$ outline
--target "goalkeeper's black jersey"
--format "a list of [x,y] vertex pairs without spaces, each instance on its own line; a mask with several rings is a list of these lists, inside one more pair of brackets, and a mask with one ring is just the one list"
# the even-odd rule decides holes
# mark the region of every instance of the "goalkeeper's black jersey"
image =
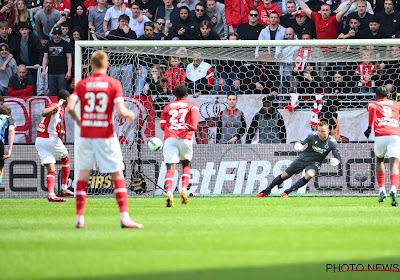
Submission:
[[301,139],[300,143],[304,145],[308,145],[304,151],[300,153],[299,158],[305,160],[303,161],[322,162],[331,151],[334,157],[341,161],[341,157],[337,146],[338,146],[337,142],[334,138],[329,135],[325,141],[321,141],[318,137],[317,132],[313,132],[306,137]]

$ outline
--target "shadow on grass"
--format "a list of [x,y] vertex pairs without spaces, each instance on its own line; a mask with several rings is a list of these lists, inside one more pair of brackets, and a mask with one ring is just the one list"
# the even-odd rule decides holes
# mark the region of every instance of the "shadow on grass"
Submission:
[[[119,279],[123,280],[134,279],[141,279],[148,280],[152,279],[173,280],[188,279],[197,280],[210,280],[208,279],[229,280],[277,279],[281,280],[302,279],[310,280],[319,279],[360,279],[364,280],[371,279],[375,280],[379,278],[382,279],[400,279],[400,272],[373,271],[353,272],[346,272],[332,273],[332,269],[327,272],[327,263],[314,263],[278,265],[274,266],[269,266],[266,260],[266,267],[247,267],[227,268],[215,269],[193,270],[158,273],[134,274],[121,276],[122,275],[109,275],[88,277],[70,278],[62,278],[65,279],[81,279],[85,280],[92,279],[100,280],[111,279]],[[393,269],[400,269],[400,257],[395,258],[379,259],[374,259],[366,261],[351,261],[345,260],[341,262],[335,262],[334,265],[352,264],[362,264],[364,269],[368,269],[368,264],[376,268],[376,264],[391,265]],[[347,266],[343,266],[343,270],[348,270]],[[384,269],[384,267],[378,266],[378,269]],[[135,265],[140,266],[137,262]],[[355,265],[353,269],[357,269]],[[362,268],[358,265],[358,269]]]

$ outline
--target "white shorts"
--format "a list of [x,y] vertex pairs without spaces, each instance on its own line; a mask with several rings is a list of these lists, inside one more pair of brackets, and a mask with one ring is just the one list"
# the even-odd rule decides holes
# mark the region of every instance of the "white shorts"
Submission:
[[99,169],[100,173],[112,173],[124,170],[123,158],[122,155],[120,145],[117,138],[113,137],[114,138],[79,138],[78,143],[78,151],[77,149],[79,163],[78,164],[79,170],[92,170],[95,162],[97,162]]
[[56,163],[56,158],[62,159],[67,157],[68,155],[68,151],[64,145],[60,138],[45,138],[37,137],[35,141],[35,146],[41,159],[41,164],[43,165],[47,164]]
[[388,157],[392,157],[400,159],[400,136],[391,135],[389,136],[383,136],[375,137],[375,141],[374,150],[376,157],[381,158],[385,157],[386,153]]
[[179,139],[171,137],[165,140],[163,148],[164,162],[170,164],[175,163],[179,163],[181,159],[182,160],[187,160],[191,161],[193,154],[193,143],[191,140],[183,139]]

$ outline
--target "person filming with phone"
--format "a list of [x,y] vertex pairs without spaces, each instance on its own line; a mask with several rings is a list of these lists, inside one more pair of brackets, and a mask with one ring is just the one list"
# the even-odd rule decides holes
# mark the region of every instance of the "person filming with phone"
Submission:
[[360,21],[358,17],[359,16],[355,16],[349,19],[349,26],[344,29],[342,33],[339,34],[338,39],[358,39],[359,37],[359,31]]

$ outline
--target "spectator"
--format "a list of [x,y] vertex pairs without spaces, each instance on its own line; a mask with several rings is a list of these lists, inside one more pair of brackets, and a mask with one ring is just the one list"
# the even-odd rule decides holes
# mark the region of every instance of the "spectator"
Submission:
[[239,35],[241,40],[258,40],[260,33],[264,28],[264,26],[259,23],[258,24],[259,12],[257,8],[251,8],[248,17],[249,17],[248,22],[240,24],[237,30],[237,32]]
[[194,22],[199,25],[202,21],[206,20],[210,22],[212,22],[211,21],[210,17],[206,14],[206,7],[202,2],[198,2],[200,3],[196,4],[196,7],[194,12],[191,12],[191,16]]
[[359,28],[360,24],[358,16],[353,16],[353,17],[349,19],[349,27],[346,27],[343,31],[343,32],[339,34],[338,39],[355,39],[359,38]]
[[[61,13],[55,9],[53,8],[53,4],[52,0],[44,0],[43,5],[43,9],[38,11],[35,16],[35,24],[38,37],[42,45],[45,46],[50,37],[50,32],[54,25],[59,21],[61,17]],[[42,31],[43,28],[43,33]]]
[[[361,51],[362,59],[363,57],[363,62],[359,64],[355,72],[356,75],[359,75],[359,81],[358,86],[361,87],[361,92],[364,93],[374,93],[375,85],[375,80],[377,73],[377,68],[374,63],[370,61],[372,54],[371,50],[366,49],[362,49]],[[372,99],[372,96],[370,96],[369,99]]]
[[[59,25],[55,25],[52,30],[54,29],[56,27],[60,27],[62,32],[61,39],[66,41],[66,42],[70,43],[69,30],[69,24],[67,22],[63,22]],[[50,35],[50,39],[53,39],[53,37],[54,36]],[[52,33],[52,31],[51,30],[51,35]]]
[[173,0],[163,0],[163,4],[159,6],[158,7],[156,11],[156,18],[157,18],[161,17],[165,19],[166,23],[165,30],[167,33],[174,23],[178,22],[179,18],[179,8],[175,7],[173,4]]
[[87,37],[88,29],[88,20],[87,11],[85,6],[82,2],[78,2],[80,3],[77,3],[75,8],[75,12],[71,17],[69,20],[69,31],[70,29],[69,37],[73,36],[72,35],[72,32],[71,32],[74,27],[80,27],[85,35],[82,39]]
[[167,39],[167,35],[164,33],[165,23],[165,19],[160,17],[156,19],[154,32],[153,35],[154,39],[157,40],[162,40]]
[[173,55],[170,59],[170,65],[172,66],[167,67],[167,68],[165,72],[164,77],[167,78],[167,82],[164,86],[164,92],[168,93],[169,94],[173,94],[174,91],[176,86],[180,84],[185,84],[185,72],[184,68],[180,67],[181,59],[178,57],[173,57]]
[[306,107],[310,108],[314,106],[315,94],[323,92],[322,87],[322,79],[321,74],[316,71],[315,63],[306,62],[304,68],[299,67],[299,65],[295,63],[295,66],[293,71],[293,75],[299,84],[296,88],[297,92],[300,96],[300,107]]
[[264,26],[265,27],[269,25],[270,23],[270,16],[271,12],[276,12],[278,15],[278,19],[277,23],[279,24],[279,17],[283,16],[281,11],[275,3],[272,3],[272,0],[263,0],[263,5],[258,6],[257,8],[259,12],[259,17],[258,22]]
[[236,108],[237,102],[237,95],[233,93],[228,93],[227,98],[228,108],[221,112],[219,120],[217,126],[216,143],[223,144],[241,144],[241,139],[244,135],[246,131],[246,124],[243,112]]
[[359,32],[358,37],[358,38],[363,39],[379,39],[390,38],[391,36],[386,33],[387,28],[380,28],[380,24],[378,16],[374,16],[370,19],[369,28],[366,29]]
[[[72,29],[71,34],[72,32],[72,37],[70,43],[70,44],[72,51],[72,56],[73,64],[71,65],[75,65],[75,42],[81,40],[83,40],[85,34],[83,32],[80,26],[77,26]],[[82,72],[82,76],[86,76],[89,64],[88,61],[88,55],[84,47],[82,50],[82,61],[81,66]],[[69,90],[73,90],[75,86],[74,79],[75,78],[73,78],[71,83],[69,86]],[[72,68],[72,77],[75,77],[74,76],[74,68]]]
[[[328,99],[328,101],[329,99],[331,104],[335,104],[339,109],[348,107],[344,102],[349,100],[350,98],[349,93],[350,95],[352,89],[355,85],[354,83],[350,81],[350,77],[349,76],[345,77],[343,73],[340,71],[334,71],[332,77],[329,77],[328,83],[328,87],[327,87],[325,92],[329,94]],[[347,80],[344,79],[346,78]]]
[[122,1],[124,0],[113,0],[114,6],[108,9],[107,10],[104,19],[103,24],[103,28],[105,36],[108,36],[108,34],[116,29],[120,26],[119,21],[119,17],[122,15],[126,15],[131,18],[132,14],[132,13],[130,9],[126,9]]
[[290,0],[286,2],[286,10],[287,12],[283,14],[280,18],[280,23],[284,28],[293,27],[296,23],[296,17],[295,19],[296,13],[295,15],[296,9],[296,5],[294,1],[295,0]]
[[[46,43],[44,53],[42,65],[42,76],[45,81],[47,79],[49,90],[49,94],[52,96],[57,96],[59,90],[67,89],[67,80],[71,79],[72,67],[72,51],[70,45],[65,41],[61,39],[62,32],[60,27],[55,27],[52,32],[54,38]],[[48,65],[48,74],[46,74],[46,68]]]
[[202,94],[209,94],[212,89],[214,85],[214,73],[213,69],[211,65],[203,61],[202,54],[196,51],[193,55],[193,62],[188,65],[186,71],[186,84],[190,93],[195,98]]
[[61,14],[63,17],[64,15],[66,19],[68,19],[71,12],[71,4],[70,0],[53,0],[53,5],[54,9],[58,10]]
[[200,32],[196,38],[196,40],[220,40],[220,37],[215,33],[211,30],[211,23],[208,21],[202,21],[200,25]]
[[164,92],[162,79],[163,76],[161,68],[159,65],[153,65],[150,70],[148,77],[146,78],[146,82],[144,87],[143,88],[143,95],[158,95]]
[[[293,58],[294,54],[298,49],[298,47],[290,46],[284,46],[280,47],[276,47],[275,58],[279,59],[280,63],[279,74],[280,72],[280,90],[278,91],[284,94],[288,94],[293,87],[291,81],[293,65]],[[285,40],[296,40],[298,39],[292,27],[288,27],[285,31]]]
[[[310,18],[314,21],[316,27],[317,39],[337,39],[338,25],[342,20],[344,15],[350,7],[351,3],[349,2],[346,7],[334,16],[330,16],[331,12],[331,7],[326,4],[322,4],[321,7],[320,14],[313,11],[305,4],[303,0],[297,0],[300,7],[306,14]],[[354,2],[356,0],[350,0]]]
[[386,32],[389,35],[394,38],[395,35],[397,30],[400,23],[400,14],[394,10],[394,0],[385,0],[384,3],[384,10],[377,14],[376,16],[378,17],[382,27]]
[[195,24],[193,20],[191,20],[189,16],[190,12],[188,8],[186,6],[182,6],[179,11],[179,17],[178,21],[173,24],[172,28],[170,28],[168,36],[168,39],[178,38],[180,40],[189,40],[193,39],[198,35],[199,31],[199,26]]
[[[2,96],[8,96],[8,84],[9,80],[17,71],[17,65],[14,59],[13,58],[7,63],[5,71],[0,71],[0,92]],[[9,48],[6,44],[2,43],[0,45],[0,64],[2,65],[6,62],[9,57]]]
[[[268,26],[261,31],[258,40],[283,40],[285,37],[285,28],[278,24],[279,19],[279,15],[277,12],[273,11],[269,13],[269,26]],[[259,51],[259,47],[256,48],[256,52],[255,54],[256,58],[265,58],[270,57],[270,52],[271,48],[269,47],[268,46],[268,51]]]
[[307,18],[307,17],[304,11],[300,10],[295,12],[295,15],[296,23],[293,27],[298,38],[302,38],[302,34],[306,31],[310,33],[312,39],[316,39],[317,37],[315,25],[313,21]]
[[[287,4],[288,2],[292,2],[293,1],[294,5],[295,3],[295,8],[293,12],[294,12],[299,9],[299,7],[297,3],[296,2],[296,1],[292,0],[283,0],[282,3],[282,7],[281,12],[282,10],[282,15],[285,15],[289,13],[289,11],[287,11]],[[307,2],[306,0],[305,2]]]
[[[350,25],[348,23],[350,19],[357,16],[359,20],[360,24],[359,29],[361,31],[368,28],[370,19],[371,19],[373,15],[368,13],[367,12],[367,1],[365,0],[357,0],[357,11],[348,15],[347,19],[346,28]],[[350,3],[346,4],[349,5]]]
[[22,65],[19,65],[17,69],[17,73],[10,78],[8,84],[8,95],[11,96],[19,97],[26,96],[32,96],[34,91],[35,83],[34,79],[33,78],[28,71],[25,65],[21,64]]
[[142,14],[140,4],[139,4],[135,2],[131,4],[131,8],[132,15],[130,18],[129,27],[135,32],[137,37],[139,37],[143,35],[145,26],[143,25],[147,22],[151,22],[149,18],[146,16]]
[[154,40],[153,33],[154,35],[154,24],[150,21],[151,22],[146,22],[144,25],[144,34],[139,37],[138,40]]
[[225,11],[225,5],[215,0],[208,0],[206,1],[207,7],[207,14],[210,18],[211,19],[212,31],[218,34],[218,36],[222,39],[227,39],[228,35],[228,27],[226,22]]
[[0,22],[0,43],[3,43],[8,45],[9,47],[12,43],[13,39],[14,38],[9,35],[9,27],[8,23],[3,21],[4,22]]
[[144,15],[150,19],[150,20],[154,20],[155,19],[156,11],[157,7],[162,4],[162,1],[160,0],[139,0],[134,2],[139,2],[143,11],[143,15]]
[[15,19],[15,10],[13,7],[13,1],[8,1],[10,2],[4,2],[6,3],[0,10],[0,22],[7,22],[8,24],[8,34],[11,34],[11,32],[15,31],[14,21]]
[[[338,101],[327,100],[326,105],[322,109],[319,115],[319,120],[327,122],[329,125],[329,129],[331,137],[333,137],[337,142],[341,142],[344,141],[341,136],[340,132],[340,128],[338,119],[338,115],[337,113],[339,104]],[[347,138],[345,141],[347,142],[348,140]]]
[[286,143],[286,131],[284,122],[283,118],[277,109],[278,105],[273,103],[274,98],[272,96],[268,96],[263,98],[262,103],[262,107],[258,113],[254,116],[247,132],[246,140],[246,144],[251,144],[258,129],[258,134],[259,138],[258,143],[262,144],[279,143]]
[[106,12],[109,7],[110,6],[106,5],[105,6],[106,0],[97,0],[97,6],[90,8],[88,18],[88,26],[90,30],[91,35],[94,40],[101,39],[103,39],[105,36],[103,28],[103,21],[105,17],[106,13]]
[[32,19],[30,14],[27,8],[26,4],[24,0],[17,0],[16,2],[15,13],[15,17],[14,21],[15,29],[16,33],[18,34],[21,22],[22,23],[27,23],[31,32],[33,31],[32,24]]
[[194,11],[196,6],[199,2],[198,0],[181,0],[180,3],[177,4],[178,9],[179,8],[183,6],[186,6],[189,10],[190,11]]
[[249,14],[251,8],[254,7],[252,2],[251,0],[247,1],[237,0],[225,0],[224,5],[225,3],[225,10],[226,22],[228,26],[229,30],[229,33],[234,33],[239,26],[240,25],[248,22]]
[[[351,7],[349,9],[344,15],[345,18],[346,16],[348,20],[349,19],[349,15],[355,12],[357,12],[357,6],[358,2],[353,2],[352,4],[351,2]],[[339,6],[333,13],[337,14],[338,13],[343,9],[344,9],[349,2],[348,0],[341,2],[341,4]],[[373,10],[371,5],[369,1],[366,1],[367,9],[366,7],[366,12],[372,15],[374,14],[374,10]],[[382,0],[378,0],[376,1],[380,1]]]
[[[105,38],[108,40],[122,40],[120,39],[129,40],[133,40],[137,39],[137,36],[135,32],[130,28],[129,24],[130,18],[128,15],[124,14],[120,16],[119,16],[117,28],[108,33],[108,36]],[[120,1],[118,0],[113,0],[116,1]]]

